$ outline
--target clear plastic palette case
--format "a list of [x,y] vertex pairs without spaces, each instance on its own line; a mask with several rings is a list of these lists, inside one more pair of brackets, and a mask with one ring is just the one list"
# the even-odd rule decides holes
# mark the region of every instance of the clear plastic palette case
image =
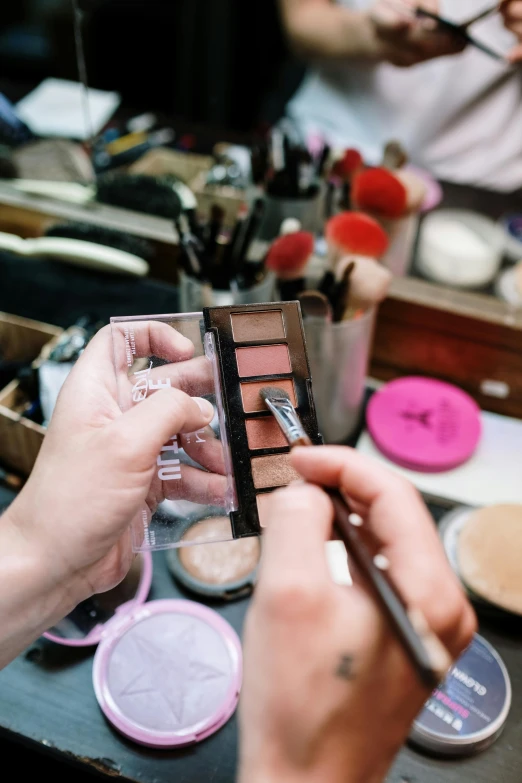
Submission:
[[[205,353],[205,335],[201,312],[177,315],[149,316],[111,319],[118,398],[122,411],[126,411],[160,389],[168,387],[179,388],[191,395],[207,398],[215,407],[215,417],[208,428],[189,434],[174,434],[157,457],[157,467],[146,503],[132,527],[133,547],[136,551],[164,549],[183,545],[180,534],[186,529],[187,520],[195,522],[217,516],[227,517],[236,507],[237,501],[227,442],[223,410],[216,397],[215,365]],[[212,356],[212,335],[207,335],[207,353]],[[223,535],[223,541],[234,538],[230,524],[230,532]],[[190,543],[199,543],[197,536]]]
[[198,536],[198,522],[221,516],[228,521],[223,527],[223,541],[258,534],[266,496],[275,489],[299,477],[290,465],[288,444],[260,397],[260,390],[265,385],[281,387],[287,391],[312,442],[319,443],[309,367],[300,308],[297,302],[273,303],[205,308],[202,313],[118,318],[111,319],[119,405],[124,412],[165,388],[178,388],[190,395],[208,399],[215,407],[215,417],[206,429],[187,434],[174,433],[157,455],[155,472],[145,504],[132,526],[133,546],[136,551],[162,549],[204,543],[206,525],[201,526],[202,534]]

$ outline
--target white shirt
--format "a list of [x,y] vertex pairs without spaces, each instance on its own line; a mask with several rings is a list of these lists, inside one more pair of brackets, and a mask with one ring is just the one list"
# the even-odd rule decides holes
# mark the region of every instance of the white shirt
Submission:
[[[402,142],[413,163],[426,168],[442,179],[506,191],[522,188],[522,65],[513,67],[491,58],[474,47],[469,46],[459,55],[438,58],[409,68],[399,68],[389,64],[324,63],[306,77],[304,83],[289,104],[288,111],[306,134],[320,132],[333,146],[357,146],[371,165],[379,162],[386,142],[393,138]],[[498,14],[474,25],[469,32],[500,53],[506,53],[517,41],[504,27]],[[474,0],[440,0],[440,15],[458,23],[478,13],[485,3]],[[371,6],[370,0],[344,0],[343,4],[356,10]]]

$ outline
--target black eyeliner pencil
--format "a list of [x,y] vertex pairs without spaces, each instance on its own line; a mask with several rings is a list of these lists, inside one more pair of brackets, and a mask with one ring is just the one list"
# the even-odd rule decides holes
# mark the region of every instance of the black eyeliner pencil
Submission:
[[[449,653],[429,627],[422,613],[418,610],[409,610],[400,598],[385,572],[378,567],[359,530],[359,525],[362,521],[358,516],[353,514],[339,489],[335,488],[322,487],[331,499],[335,513],[334,525],[337,532],[362,574],[368,582],[423,684],[432,689],[438,685],[445,675],[451,664]],[[287,440],[289,447],[313,445],[300,421],[289,397],[283,389],[272,387],[265,387],[259,392],[266,406],[274,416]]]

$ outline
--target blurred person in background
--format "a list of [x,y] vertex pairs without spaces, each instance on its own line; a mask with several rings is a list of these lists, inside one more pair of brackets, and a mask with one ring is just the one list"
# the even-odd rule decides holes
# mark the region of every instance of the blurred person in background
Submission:
[[379,164],[385,143],[392,138],[401,141],[414,163],[431,171],[437,178],[508,192],[522,188],[522,0],[503,0],[497,12],[471,26],[472,35],[505,58],[497,61],[428,20],[414,16],[418,5],[458,24],[466,21],[488,7],[487,1],[467,0],[338,0],[279,0],[283,23],[294,51],[314,65],[286,110],[305,134],[320,133],[334,146],[358,148],[370,164]]

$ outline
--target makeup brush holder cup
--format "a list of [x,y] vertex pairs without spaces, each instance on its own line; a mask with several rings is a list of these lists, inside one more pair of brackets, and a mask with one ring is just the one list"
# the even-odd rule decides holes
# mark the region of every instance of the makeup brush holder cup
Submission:
[[401,277],[407,275],[412,265],[415,246],[417,238],[419,226],[419,214],[415,213],[396,220],[381,221],[382,225],[389,237],[390,243],[388,249],[382,258],[382,264],[392,272],[394,276]]
[[288,199],[267,195],[265,199],[265,210],[258,234],[259,239],[265,241],[271,241],[279,236],[282,222],[288,218],[295,218],[300,221],[302,230],[318,234],[322,229],[324,214],[324,188],[320,185],[314,198]]
[[312,318],[304,319],[305,332],[313,385],[313,392],[320,432],[326,443],[344,443],[354,434],[360,421],[364,399],[365,383],[375,323],[376,309],[371,307],[361,317],[332,324],[320,319]]
[[276,277],[270,271],[260,283],[248,289],[224,290],[216,289],[204,284],[199,280],[189,276],[181,270],[179,276],[179,289],[180,311],[186,313],[201,311],[204,307],[252,304],[274,301]]

